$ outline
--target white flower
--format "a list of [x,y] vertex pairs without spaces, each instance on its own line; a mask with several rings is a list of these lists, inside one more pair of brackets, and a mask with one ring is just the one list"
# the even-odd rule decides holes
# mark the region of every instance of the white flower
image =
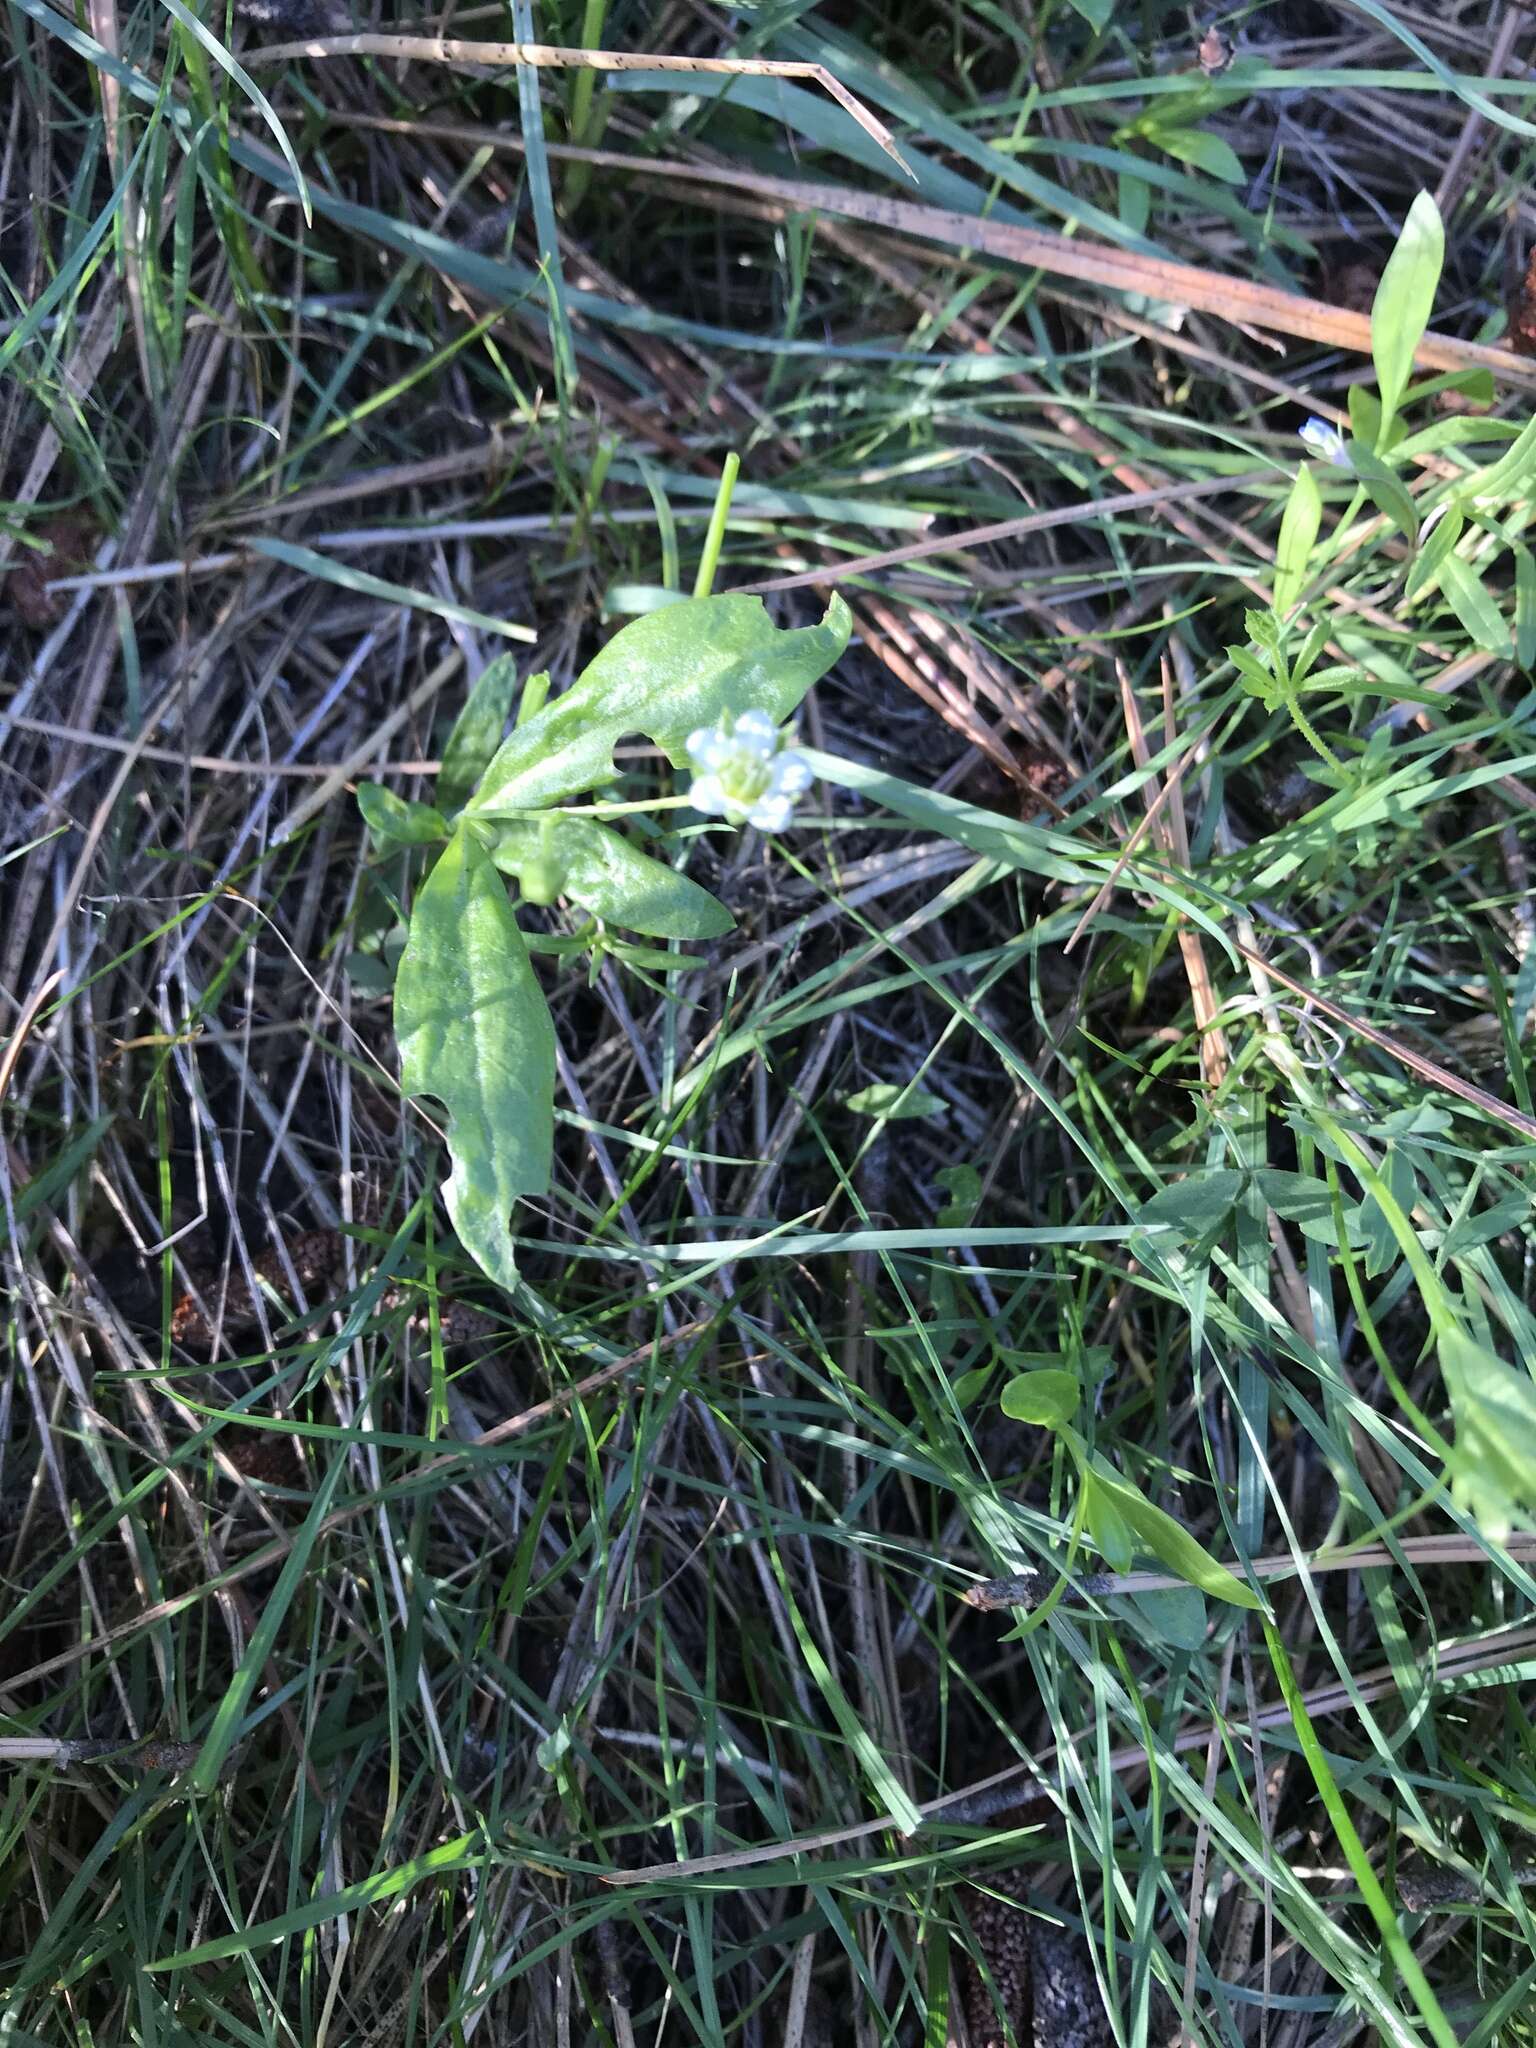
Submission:
[[763,710],[751,709],[732,720],[727,716],[717,727],[697,729],[685,743],[695,774],[688,799],[698,811],[724,816],[733,825],[750,824],[766,832],[782,832],[789,823],[796,798],[803,794],[814,778],[804,754],[782,744],[782,735],[772,718]]
[[1334,467],[1349,469],[1350,463],[1344,438],[1338,428],[1322,419],[1312,415],[1298,431],[1298,436],[1311,451]]

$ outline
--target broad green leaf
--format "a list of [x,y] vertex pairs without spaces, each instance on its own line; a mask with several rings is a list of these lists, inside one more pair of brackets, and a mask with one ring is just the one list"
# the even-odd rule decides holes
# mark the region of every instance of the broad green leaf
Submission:
[[1015,1376],[1001,1389],[1000,1404],[1004,1413],[1012,1419],[1053,1430],[1072,1420],[1081,1405],[1082,1383],[1075,1374],[1061,1369],[1044,1368]]
[[894,1120],[930,1118],[941,1113],[947,1106],[944,1097],[911,1084],[875,1083],[847,1096],[847,1107],[857,1114]]
[[1312,553],[1321,524],[1322,504],[1320,492],[1311,465],[1304,463],[1298,470],[1283,514],[1277,551],[1274,607],[1277,614],[1288,614],[1297,601],[1308,577]]
[[1208,1626],[1208,1617],[1204,1594],[1192,1586],[1152,1589],[1127,1596],[1153,1636],[1192,1655],[1203,1648]]
[[1419,524],[1417,511],[1412,498],[1400,479],[1368,448],[1355,441],[1349,448],[1351,467],[1377,509],[1395,525],[1412,547],[1417,543]]
[[435,844],[448,837],[448,826],[440,810],[430,804],[402,799],[379,784],[363,783],[357,789],[358,806],[370,831],[379,842],[409,845]]
[[1156,1556],[1166,1569],[1212,1597],[1242,1608],[1262,1611],[1263,1604],[1254,1591],[1219,1562],[1172,1517],[1146,1499],[1140,1490],[1096,1455],[1085,1477],[1110,1501],[1140,1546]]
[[501,823],[491,857],[498,868],[523,880],[538,863],[551,862],[557,872],[548,895],[529,890],[530,900],[547,901],[563,893],[596,917],[647,936],[691,940],[715,938],[734,929],[735,918],[706,889],[666,865],[639,852],[622,834],[594,819],[555,811],[542,818]]
[[1110,1569],[1116,1572],[1129,1571],[1133,1560],[1134,1550],[1132,1530],[1120,1511],[1113,1493],[1101,1484],[1092,1467],[1082,1469],[1083,1517],[1091,1538]]
[[1241,1194],[1244,1176],[1237,1169],[1219,1168],[1193,1174],[1162,1189],[1137,1211],[1137,1223],[1172,1225],[1187,1239],[1196,1239],[1221,1226]]
[[1240,159],[1224,139],[1206,130],[1186,127],[1156,127],[1148,132],[1148,139],[1176,160],[1189,164],[1228,184],[1243,184],[1247,175]]
[[957,1405],[963,1409],[978,1397],[992,1377],[993,1369],[991,1365],[973,1369],[959,1376],[951,1385],[951,1393]]
[[463,1246],[493,1278],[510,1287],[516,1279],[509,1216],[519,1198],[546,1191],[551,1165],[555,1046],[552,1022],[503,883],[483,846],[462,826],[440,856],[413,906],[409,936],[398,970],[394,1011],[404,1093],[437,1097],[447,1111],[452,1171],[444,1189],[449,1214]]
[[1452,1493],[1487,1533],[1498,1541],[1507,1537],[1517,1513],[1528,1517],[1536,1506],[1536,1382],[1457,1329],[1445,1329],[1439,1339],[1439,1355],[1457,1429],[1450,1467]]
[[1464,629],[1480,648],[1489,653],[1508,655],[1511,651],[1509,630],[1491,593],[1476,571],[1460,555],[1448,554],[1440,567],[1440,590]]
[[622,737],[639,731],[658,744],[676,766],[682,763],[689,733],[756,707],[781,722],[792,714],[808,690],[842,654],[851,632],[851,614],[835,595],[820,625],[783,631],[774,627],[760,598],[725,595],[671,605],[633,620],[594,658],[573,687],[512,733],[497,754],[468,810],[479,817],[547,807],[614,779],[613,748]]
[[1373,303],[1371,318],[1372,350],[1384,419],[1389,420],[1395,413],[1409,378],[1416,351],[1429,322],[1443,263],[1445,238],[1438,209],[1431,195],[1421,192],[1414,200],[1397,243],[1385,267]]
[[1075,11],[1097,31],[1103,31],[1113,14],[1115,0],[1069,0]]
[[1266,1203],[1282,1219],[1296,1224],[1305,1236],[1325,1245],[1337,1246],[1338,1238],[1331,1191],[1325,1181],[1280,1169],[1260,1168],[1254,1178]]
[[486,665],[453,725],[445,746],[437,788],[439,808],[451,815],[467,804],[503,739],[517,687],[517,663],[511,654],[501,654]]
[[1510,1233],[1528,1231],[1533,1219],[1532,1197],[1513,1194],[1487,1209],[1474,1211],[1457,1222],[1446,1232],[1440,1248],[1443,1258],[1456,1258]]

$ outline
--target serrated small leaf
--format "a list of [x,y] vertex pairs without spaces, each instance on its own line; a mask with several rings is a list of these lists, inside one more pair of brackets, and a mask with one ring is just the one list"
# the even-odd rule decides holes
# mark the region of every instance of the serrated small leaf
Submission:
[[846,1106],[857,1114],[894,1120],[933,1118],[948,1107],[943,1097],[912,1084],[875,1083],[851,1094],[846,1099]]
[[834,595],[819,625],[782,631],[774,627],[760,598],[726,595],[677,603],[635,619],[612,638],[569,690],[515,730],[499,750],[467,811],[482,818],[545,808],[613,780],[613,747],[628,734],[642,732],[680,766],[689,733],[751,709],[765,710],[777,723],[788,719],[811,686],[840,657],[851,633],[851,613]]
[[1241,1194],[1244,1176],[1237,1169],[1219,1168],[1195,1173],[1159,1191],[1137,1211],[1137,1221],[1144,1225],[1173,1225],[1187,1240],[1201,1237],[1222,1225]]
[[401,798],[379,784],[363,783],[357,789],[358,807],[369,830],[378,841],[385,844],[420,845],[439,843],[448,836],[448,826],[440,810],[433,805]]
[[1373,303],[1371,317],[1371,344],[1384,418],[1394,415],[1410,375],[1417,349],[1428,325],[1444,259],[1444,232],[1438,208],[1429,193],[1420,192],[1414,200],[1395,247],[1385,267]]
[[439,808],[450,815],[464,807],[503,740],[517,689],[517,664],[514,657],[504,653],[487,664],[472,689],[451,730],[444,750],[437,788]]
[[695,941],[719,937],[735,928],[733,915],[698,883],[638,851],[621,833],[595,819],[557,811],[538,819],[501,822],[491,856],[497,867],[520,878],[533,862],[551,861],[559,873],[553,894],[565,894],[594,916],[645,936]]
[[1085,1475],[1114,1506],[1139,1545],[1157,1558],[1169,1571],[1214,1598],[1245,1609],[1262,1611],[1263,1603],[1251,1588],[1215,1559],[1179,1522],[1149,1501],[1137,1487],[1096,1456]]
[[1014,1420],[1053,1430],[1072,1420],[1081,1405],[1083,1385],[1075,1374],[1059,1369],[1044,1368],[1017,1375],[1006,1383],[1001,1393],[1000,1404],[1004,1413]]
[[452,1171],[444,1189],[449,1214],[462,1245],[493,1278],[508,1286],[516,1279],[509,1215],[520,1198],[547,1190],[552,1154],[555,1041],[550,1016],[503,882],[480,843],[462,826],[446,847],[416,898],[396,980],[395,1023],[404,1093],[435,1097],[447,1112]]

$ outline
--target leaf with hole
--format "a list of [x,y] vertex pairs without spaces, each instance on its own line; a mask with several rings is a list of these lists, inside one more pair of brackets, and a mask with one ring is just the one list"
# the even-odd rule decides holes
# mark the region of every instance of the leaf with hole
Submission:
[[610,640],[571,688],[517,728],[499,749],[467,811],[481,819],[548,807],[614,780],[614,746],[635,731],[654,741],[675,766],[683,764],[688,734],[749,710],[763,710],[778,723],[790,717],[808,690],[840,657],[851,633],[851,614],[835,595],[819,625],[785,631],[774,627],[760,598],[726,595],[670,605],[635,619]]

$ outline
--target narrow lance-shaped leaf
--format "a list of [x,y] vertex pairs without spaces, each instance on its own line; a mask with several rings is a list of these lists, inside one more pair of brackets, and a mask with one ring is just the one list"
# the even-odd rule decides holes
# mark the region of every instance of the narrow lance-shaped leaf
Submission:
[[639,731],[660,746],[675,766],[683,763],[689,733],[750,709],[763,709],[777,722],[788,718],[812,685],[839,659],[851,633],[851,614],[835,595],[820,625],[783,631],[775,628],[759,598],[727,595],[669,605],[632,621],[595,657],[572,688],[514,731],[496,755],[468,811],[488,817],[555,804],[614,779],[613,748],[623,736]]
[[1242,1608],[1261,1611],[1263,1603],[1251,1588],[1215,1559],[1182,1525],[1147,1499],[1136,1486],[1115,1471],[1097,1455],[1084,1477],[1097,1491],[1098,1501],[1109,1501],[1140,1546],[1155,1555],[1168,1570],[1210,1596]]
[[396,977],[395,1022],[406,1094],[435,1096],[447,1111],[452,1172],[444,1188],[448,1211],[461,1243],[492,1277],[510,1286],[516,1277],[509,1216],[519,1198],[546,1191],[551,1166],[555,1044],[551,1018],[501,878],[478,840],[462,826],[438,860],[413,906],[409,937]]
[[1321,524],[1322,502],[1317,482],[1310,466],[1304,463],[1298,470],[1283,514],[1278,545],[1274,608],[1277,614],[1287,614],[1297,601],[1306,582],[1312,553]]
[[488,663],[473,687],[452,728],[444,749],[437,790],[438,807],[451,816],[467,803],[503,739],[517,687],[516,657],[503,653]]
[[1395,413],[1410,374],[1417,349],[1427,327],[1443,263],[1444,235],[1439,211],[1431,195],[1421,192],[1414,200],[1397,243],[1385,267],[1373,303],[1371,318],[1372,350],[1385,425]]

